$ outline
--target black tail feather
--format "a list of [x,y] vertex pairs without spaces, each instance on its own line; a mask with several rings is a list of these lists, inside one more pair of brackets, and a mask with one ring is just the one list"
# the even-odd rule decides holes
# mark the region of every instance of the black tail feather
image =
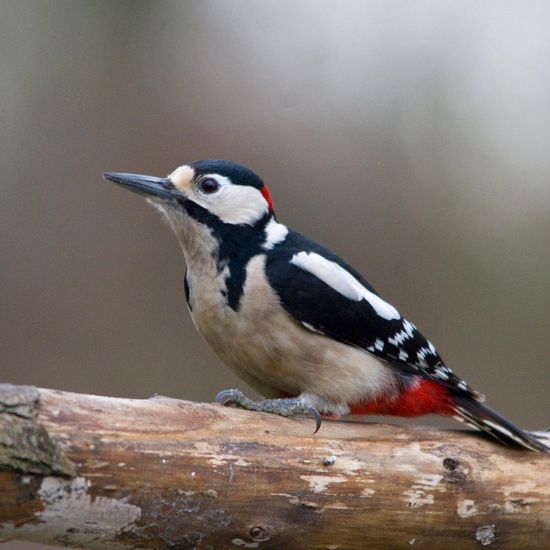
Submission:
[[455,396],[453,400],[455,413],[458,419],[487,433],[498,440],[505,445],[520,446],[538,452],[550,452],[550,448],[536,438],[536,436],[516,426],[505,418],[481,403],[469,397]]

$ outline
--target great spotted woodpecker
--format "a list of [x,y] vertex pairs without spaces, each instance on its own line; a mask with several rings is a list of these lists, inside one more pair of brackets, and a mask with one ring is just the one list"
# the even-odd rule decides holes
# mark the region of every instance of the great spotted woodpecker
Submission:
[[254,172],[236,163],[220,160],[204,160],[181,166],[165,178],[122,173],[104,173],[105,179],[145,196],[166,218],[178,238],[186,260],[185,291],[190,313],[199,332],[222,360],[267,400],[254,402],[237,390],[224,390],[216,398],[224,404],[234,403],[250,410],[270,412],[284,416],[310,415],[316,418],[318,430],[321,415],[333,416],[377,414],[409,417],[431,414],[449,415],[488,433],[503,443],[517,445],[536,451],[546,450],[546,445],[481,403],[484,399],[446,366],[433,345],[355,270],[333,253],[304,236],[288,228],[277,220],[269,190]]

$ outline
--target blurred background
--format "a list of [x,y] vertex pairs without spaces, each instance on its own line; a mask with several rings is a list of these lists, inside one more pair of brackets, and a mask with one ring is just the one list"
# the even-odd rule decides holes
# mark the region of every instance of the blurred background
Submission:
[[358,269],[435,343],[448,364],[487,396],[490,404],[528,429],[549,426],[550,256],[550,3],[543,0],[522,2],[263,0],[154,1],[4,0],[0,6],[0,130],[1,381],[116,396],[147,397],[155,393],[209,402],[219,389],[243,385],[219,362],[197,335],[187,312],[183,290],[184,261],[172,234],[143,200],[100,179],[105,170],[165,175],[181,164],[199,158],[227,158],[252,167],[270,186],[280,220],[335,250]]

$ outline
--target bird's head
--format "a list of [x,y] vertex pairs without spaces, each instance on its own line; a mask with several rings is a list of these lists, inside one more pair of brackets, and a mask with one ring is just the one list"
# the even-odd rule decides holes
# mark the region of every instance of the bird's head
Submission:
[[125,173],[105,173],[104,178],[132,191],[145,196],[151,204],[161,211],[176,234],[188,261],[193,257],[224,256],[242,252],[245,248],[256,249],[266,238],[266,231],[271,235],[270,229],[277,225],[269,192],[260,178],[251,170],[236,163],[222,160],[200,160],[179,167],[165,178]]
[[273,205],[269,191],[260,178],[251,170],[234,162],[222,160],[199,160],[179,167],[165,178],[115,172],[105,172],[104,178],[148,198],[163,210],[168,217],[181,215],[183,213],[199,216],[214,216],[223,224],[252,226],[262,219],[273,215]]
[[200,160],[179,167],[165,178],[160,178],[135,174],[106,172],[104,178],[132,191],[145,196],[166,215],[170,222],[174,223],[183,216],[191,216],[204,223],[209,219],[213,222],[229,225],[254,226],[260,222],[264,222],[273,216],[273,206],[268,189],[259,177],[251,170],[236,163],[222,160]]

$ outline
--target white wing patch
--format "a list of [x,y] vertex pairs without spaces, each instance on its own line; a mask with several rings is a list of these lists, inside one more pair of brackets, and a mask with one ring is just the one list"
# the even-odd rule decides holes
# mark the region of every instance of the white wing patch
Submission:
[[285,240],[288,234],[289,230],[284,224],[278,223],[275,219],[271,219],[265,228],[266,239],[262,246],[265,250],[269,250],[273,249],[275,245]]
[[356,278],[343,268],[336,263],[316,253],[303,251],[295,254],[289,262],[312,274],[348,299],[359,302],[364,299],[369,303],[380,317],[388,320],[399,319],[400,316],[397,310],[378,296],[363,286]]

